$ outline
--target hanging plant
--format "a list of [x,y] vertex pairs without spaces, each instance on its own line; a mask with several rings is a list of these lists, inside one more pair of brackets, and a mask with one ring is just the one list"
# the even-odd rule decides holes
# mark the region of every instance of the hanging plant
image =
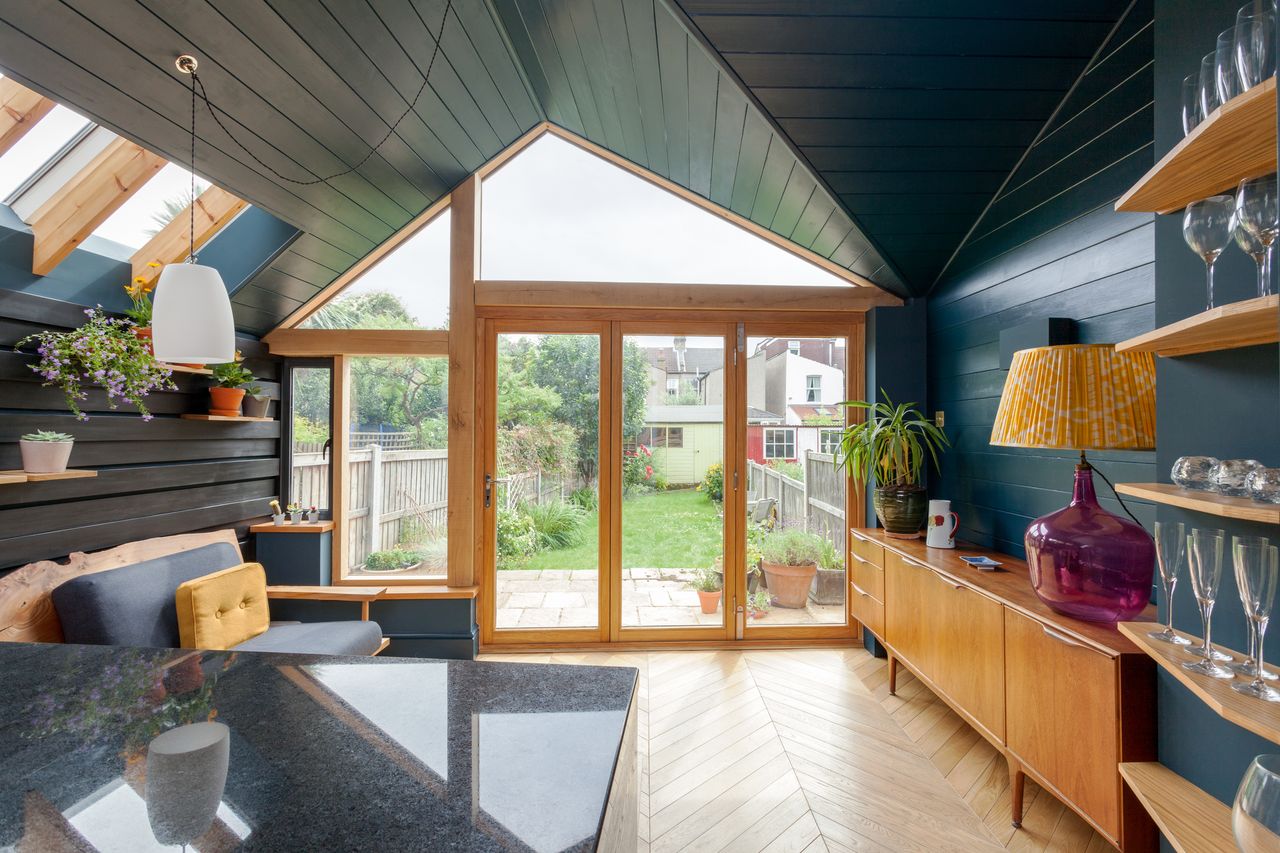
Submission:
[[45,380],[43,385],[61,388],[68,407],[78,420],[88,420],[78,404],[88,397],[87,387],[100,386],[106,390],[109,408],[116,409],[122,400],[136,407],[145,422],[153,418],[143,401],[154,390],[176,390],[170,370],[157,363],[144,342],[135,335],[133,321],[108,317],[100,307],[85,310],[88,322],[76,329],[65,332],[44,331],[27,337],[17,343],[15,350],[34,343],[40,360],[30,368]]

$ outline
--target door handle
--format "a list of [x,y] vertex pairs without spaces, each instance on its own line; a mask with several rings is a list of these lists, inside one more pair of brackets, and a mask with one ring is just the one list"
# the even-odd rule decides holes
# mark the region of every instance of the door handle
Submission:
[[965,588],[963,584],[957,584],[950,580],[934,569],[930,568],[929,570],[942,582],[956,590],[961,590]]
[[492,496],[494,479],[491,474],[486,473],[484,479],[484,508],[489,509],[492,504]]
[[332,437],[325,440],[322,446],[322,459],[327,459],[330,450],[332,446]]
[[1066,645],[1078,647],[1083,647],[1083,644],[1047,626],[1042,624],[1043,633],[1047,636],[1057,641]]

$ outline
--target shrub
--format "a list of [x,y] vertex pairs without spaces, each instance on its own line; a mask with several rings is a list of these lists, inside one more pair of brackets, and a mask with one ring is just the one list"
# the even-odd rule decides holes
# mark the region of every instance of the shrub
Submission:
[[588,512],[595,511],[598,507],[598,497],[595,489],[590,487],[584,487],[574,490],[569,496],[569,501]]
[[402,570],[418,564],[421,560],[420,555],[414,551],[396,548],[395,549],[373,552],[367,556],[364,566],[364,570],[377,572]]
[[538,550],[538,535],[531,518],[518,510],[502,508],[497,512],[497,543],[498,561],[500,568],[518,568],[534,553]]
[[810,563],[817,563],[822,556],[823,540],[816,536],[798,528],[794,528],[770,534],[764,538],[761,547],[764,562],[781,565],[804,565]]
[[654,479],[655,471],[652,458],[652,451],[644,445],[637,445],[637,450],[624,453],[623,468],[623,490],[625,496],[632,496],[650,491],[654,486]]
[[797,481],[803,482],[805,478],[804,467],[798,462],[794,462],[781,459],[773,459],[768,461],[768,467],[772,470],[779,472],[784,476]]
[[844,569],[844,558],[833,543],[827,538],[823,536],[821,554],[818,561],[821,567],[827,569]]
[[724,472],[722,463],[716,463],[708,467],[699,488],[714,502],[722,502],[724,494]]
[[540,549],[563,549],[577,544],[582,539],[582,528],[586,520],[587,512],[574,503],[556,501],[541,505],[527,504],[521,508],[525,515],[531,520],[537,535],[537,544]]

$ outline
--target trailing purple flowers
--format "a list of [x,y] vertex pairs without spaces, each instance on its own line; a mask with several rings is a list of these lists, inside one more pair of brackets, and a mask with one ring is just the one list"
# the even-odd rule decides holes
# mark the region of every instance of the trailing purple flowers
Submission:
[[144,342],[133,333],[133,321],[108,317],[99,306],[85,310],[88,321],[79,328],[66,332],[43,331],[17,342],[16,350],[34,343],[40,360],[29,368],[43,379],[46,386],[57,386],[63,391],[68,407],[78,420],[88,420],[79,404],[88,398],[87,386],[100,386],[106,391],[108,408],[117,409],[121,400],[135,406],[145,422],[153,417],[142,400],[154,390],[176,390],[169,369],[157,363]]

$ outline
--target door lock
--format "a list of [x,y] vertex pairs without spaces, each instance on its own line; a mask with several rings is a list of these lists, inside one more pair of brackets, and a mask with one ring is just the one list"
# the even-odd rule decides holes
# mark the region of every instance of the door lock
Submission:
[[494,479],[491,474],[486,473],[484,479],[484,506],[487,510],[492,504],[492,496]]

